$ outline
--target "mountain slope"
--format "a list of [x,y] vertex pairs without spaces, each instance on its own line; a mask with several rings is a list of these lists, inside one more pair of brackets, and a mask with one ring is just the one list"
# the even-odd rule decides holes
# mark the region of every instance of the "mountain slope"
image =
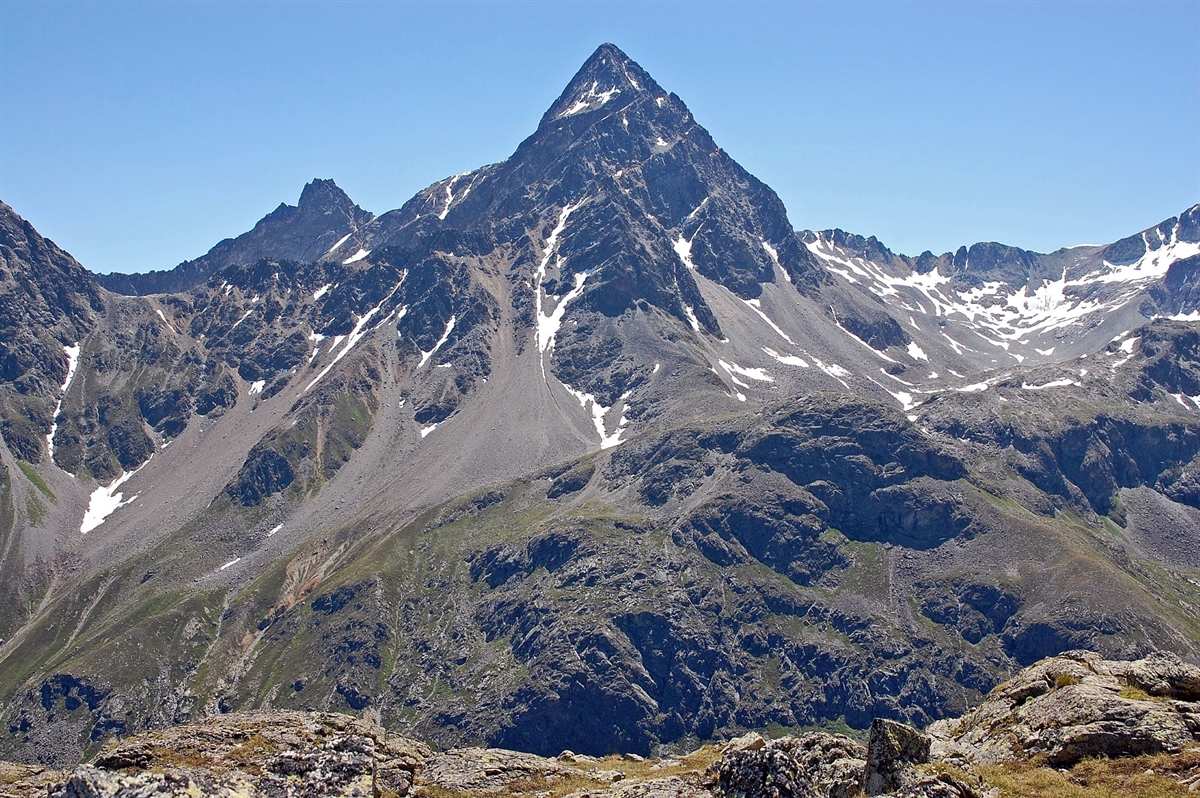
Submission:
[[[1199,647],[1196,472],[1200,441],[1197,337],[1188,322],[1148,321],[1135,307],[1065,327],[986,315],[972,306],[1072,282],[1045,257],[992,246],[956,257],[908,259],[846,234],[796,234],[777,196],[723,153],[684,105],[611,44],[597,49],[509,160],[434,183],[399,209],[371,218],[325,180],[200,260],[151,276],[105,283],[142,296],[112,294],[8,210],[8,296],[29,297],[7,317],[15,336],[41,341],[45,361],[4,382],[3,582],[9,592],[0,612],[0,749],[11,756],[67,763],[112,735],[232,709],[266,706],[379,711],[387,723],[446,745],[478,741],[544,752],[632,750],[771,724],[864,723],[877,714],[922,722],[959,712],[1020,665],[1070,647],[1091,646],[1114,656],[1166,645],[1193,659]],[[1157,233],[1092,254],[1093,289],[1143,292],[1173,314],[1190,313],[1192,210]],[[1107,263],[1131,257],[1155,280],[1117,284]],[[968,348],[941,331],[1008,342]],[[1049,354],[1026,357],[1053,334],[1064,337]]]

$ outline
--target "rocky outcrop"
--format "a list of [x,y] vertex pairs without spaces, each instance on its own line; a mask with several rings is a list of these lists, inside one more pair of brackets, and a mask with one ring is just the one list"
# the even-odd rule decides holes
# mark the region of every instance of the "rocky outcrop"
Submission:
[[847,798],[858,794],[866,753],[863,746],[844,736],[821,733],[812,733],[799,737],[785,737],[768,743],[757,735],[737,741],[710,770],[715,779],[715,791],[722,795],[749,798],[787,798],[798,795],[820,795],[832,798]]
[[1090,757],[1110,757],[1179,752],[1200,737],[1200,669],[1162,651],[1133,662],[1110,661],[1088,651],[1074,651],[1039,662],[993,690],[981,705],[958,721],[939,721],[930,728],[937,738],[936,750],[943,756],[958,756],[977,763],[996,763],[1041,756],[1054,766],[1068,766]]
[[50,798],[88,798],[138,796],[145,798],[203,794],[220,796],[253,795],[299,798],[306,796],[359,796],[377,798],[408,795],[419,767],[433,753],[424,745],[389,733],[380,726],[344,715],[329,713],[258,712],[223,716],[201,725],[182,726],[137,737],[108,749],[49,790]]

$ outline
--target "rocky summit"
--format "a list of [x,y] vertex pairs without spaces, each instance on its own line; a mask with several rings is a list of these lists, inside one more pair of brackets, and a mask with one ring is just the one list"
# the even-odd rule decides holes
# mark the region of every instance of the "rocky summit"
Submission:
[[[297,206],[282,205],[204,256],[146,275],[94,275],[0,202],[0,755],[24,768],[67,769],[92,760],[71,778],[160,779],[95,756],[170,729],[235,728],[241,717],[266,739],[254,790],[307,773],[398,794],[405,775],[420,783],[417,766],[383,774],[380,758],[455,773],[493,748],[532,781],[582,778],[536,763],[569,748],[578,757],[660,757],[754,732],[791,738],[717,770],[738,793],[781,762],[821,762],[820,784],[842,784],[876,746],[915,763],[923,745],[891,724],[926,730],[980,768],[998,767],[1009,740],[1063,764],[1105,753],[1036,709],[1075,711],[1122,706],[1123,725],[1145,730],[1140,755],[1157,757],[1193,734],[1195,697],[1111,663],[1174,653],[1184,671],[1200,658],[1200,206],[1109,245],[1042,253],[980,242],[943,255],[892,253],[881,241],[842,231],[796,229],[777,196],[715,143],[683,102],[613,45],[598,48],[506,161],[435,182],[395,210],[364,212],[331,179],[305,185]],[[1014,674],[1045,658],[1070,652],[1028,687],[1012,687]],[[454,788],[480,791],[495,781],[486,768]],[[832,729],[865,738],[832,741],[800,732]]]

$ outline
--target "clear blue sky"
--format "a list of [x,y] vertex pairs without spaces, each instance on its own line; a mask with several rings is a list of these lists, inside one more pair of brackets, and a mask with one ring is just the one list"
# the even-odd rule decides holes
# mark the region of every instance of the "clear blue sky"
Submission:
[[1125,3],[919,2],[768,3],[64,2],[0,0],[0,198],[96,272],[167,268],[247,229],[282,201],[294,204],[305,181],[332,177],[363,207],[378,214],[396,207],[436,179],[508,157],[597,44],[611,40],[682,98],[726,151],[780,194],[797,228],[841,228],[870,235],[909,255],[991,239],[1042,251],[1078,243],[1105,243],[1147,227],[1200,201],[1200,0]]

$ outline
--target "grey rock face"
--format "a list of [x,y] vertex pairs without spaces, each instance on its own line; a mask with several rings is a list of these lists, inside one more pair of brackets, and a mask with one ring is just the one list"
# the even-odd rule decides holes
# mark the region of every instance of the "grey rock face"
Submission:
[[954,724],[945,724],[944,733],[967,757],[978,762],[1001,762],[1043,754],[1055,766],[1071,765],[1087,757],[1109,757],[1181,751],[1184,746],[1200,738],[1200,704],[1193,696],[1200,669],[1162,652],[1135,662],[1109,661],[1091,652],[1071,652],[1037,663],[995,689],[980,706]]
[[818,733],[811,733],[798,738],[785,737],[751,750],[735,748],[727,752],[711,769],[717,780],[716,791],[722,795],[749,798],[803,798],[819,796],[831,798],[847,798],[859,794],[859,787],[866,751],[861,745],[843,736]]
[[867,746],[866,761],[862,779],[862,787],[865,795],[872,796],[895,792],[905,788],[912,779],[910,772],[914,765],[928,763],[931,740],[912,727],[884,719],[876,719],[871,726]]

